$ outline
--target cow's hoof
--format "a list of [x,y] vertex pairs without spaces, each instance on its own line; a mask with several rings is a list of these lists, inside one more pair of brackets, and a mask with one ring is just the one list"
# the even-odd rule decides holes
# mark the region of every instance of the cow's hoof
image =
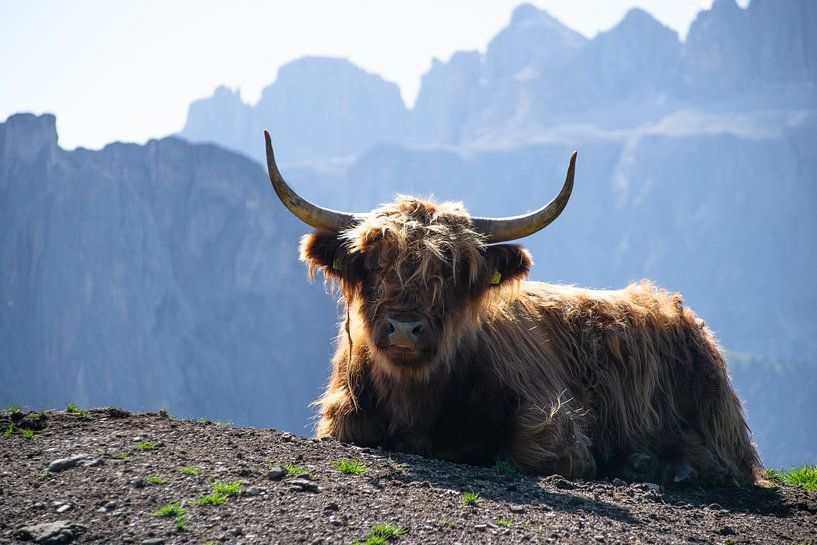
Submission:
[[683,465],[679,465],[676,467],[675,474],[673,480],[675,484],[687,484],[695,481],[698,476],[698,472],[693,468],[689,466]]
[[630,467],[635,471],[641,473],[647,473],[653,471],[653,458],[646,454],[638,452],[631,454],[628,460]]

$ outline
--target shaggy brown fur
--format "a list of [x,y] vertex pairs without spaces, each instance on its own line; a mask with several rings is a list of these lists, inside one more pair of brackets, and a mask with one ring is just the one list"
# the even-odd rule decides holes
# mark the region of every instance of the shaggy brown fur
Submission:
[[[508,460],[524,471],[579,477],[614,475],[638,479],[671,481],[677,469],[688,466],[698,472],[703,482],[749,484],[757,477],[760,465],[738,400],[727,377],[724,359],[711,332],[682,302],[680,296],[664,292],[645,281],[617,291],[595,291],[521,280],[532,265],[527,251],[516,245],[488,245],[470,226],[470,218],[459,203],[436,204],[402,196],[341,234],[316,231],[302,240],[302,258],[309,263],[310,275],[318,268],[340,287],[347,312],[338,336],[330,385],[321,399],[317,434],[366,445],[376,445],[476,464],[493,464],[496,458]],[[384,343],[382,334],[390,316],[410,316],[422,320],[424,334],[415,351],[398,351]],[[632,453],[641,453],[650,462],[636,470],[627,463]],[[490,281],[494,272],[502,274],[498,284]]]

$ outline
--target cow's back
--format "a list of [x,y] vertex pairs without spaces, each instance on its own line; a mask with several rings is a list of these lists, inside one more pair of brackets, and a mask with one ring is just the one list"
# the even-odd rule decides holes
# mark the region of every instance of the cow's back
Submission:
[[499,380],[537,406],[559,409],[579,421],[601,470],[634,448],[645,448],[667,457],[679,448],[679,438],[700,437],[702,456],[714,458],[708,478],[719,479],[728,476],[739,482],[751,481],[753,469],[759,465],[754,447],[750,443],[740,403],[730,385],[722,355],[712,334],[684,303],[679,295],[665,292],[646,282],[635,283],[622,290],[592,290],[533,282],[522,282],[515,291],[505,290],[486,301],[482,327],[484,350],[491,352]]

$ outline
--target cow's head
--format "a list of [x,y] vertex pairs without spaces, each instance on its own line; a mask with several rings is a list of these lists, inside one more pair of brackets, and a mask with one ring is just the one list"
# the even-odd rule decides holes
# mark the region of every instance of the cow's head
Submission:
[[301,258],[308,263],[310,276],[318,269],[340,286],[348,309],[360,320],[370,354],[383,372],[396,377],[417,380],[430,377],[437,366],[446,364],[465,336],[474,333],[479,322],[480,301],[492,290],[515,285],[528,271],[532,262],[528,252],[520,246],[499,243],[520,238],[542,229],[556,218],[564,208],[572,191],[576,153],[572,155],[565,183],[559,195],[547,205],[532,213],[510,218],[489,218],[471,217],[460,203],[435,203],[404,196],[369,213],[351,214],[322,208],[298,196],[284,181],[275,163],[269,135],[265,132],[269,176],[277,194],[290,212],[317,230],[302,239]]

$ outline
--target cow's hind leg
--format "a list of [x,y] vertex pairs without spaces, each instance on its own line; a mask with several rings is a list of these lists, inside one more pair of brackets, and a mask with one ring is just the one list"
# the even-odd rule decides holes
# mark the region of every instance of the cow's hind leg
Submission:
[[607,476],[613,478],[618,478],[632,482],[655,482],[660,480],[662,466],[660,461],[656,455],[648,449],[644,448],[638,448],[636,449],[623,449],[612,457],[605,465],[606,466],[602,473]]
[[700,434],[691,430],[685,430],[679,434],[679,439],[666,453],[666,464],[664,472],[664,479],[668,484],[683,485],[694,484],[701,480],[708,481],[719,480],[723,471],[714,452],[708,447]]
[[596,462],[589,447],[591,442],[581,427],[581,416],[556,402],[551,407],[543,408],[532,405],[525,405],[519,408],[512,421],[508,442],[499,454],[524,472],[544,474],[557,474],[570,478],[594,478],[596,473]]

